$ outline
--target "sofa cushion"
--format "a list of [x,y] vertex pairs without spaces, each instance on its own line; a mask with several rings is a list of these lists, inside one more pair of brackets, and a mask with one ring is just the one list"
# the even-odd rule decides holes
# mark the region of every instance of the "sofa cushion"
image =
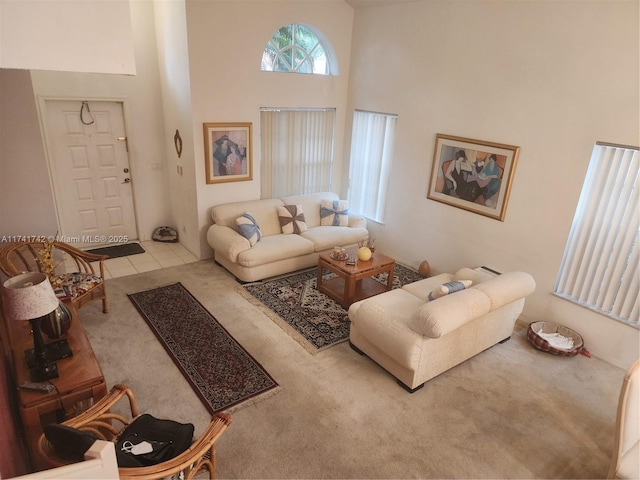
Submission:
[[324,251],[332,248],[335,246],[343,246],[354,245],[363,240],[368,239],[368,231],[364,228],[341,227],[327,226],[319,226],[311,228],[300,234],[303,238],[307,239],[313,243],[316,252]]
[[453,275],[449,273],[443,273],[420,280],[403,286],[402,289],[414,295],[419,298],[424,302],[427,302],[427,297],[431,292],[434,289],[442,284],[453,280]]
[[74,298],[85,293],[104,281],[99,275],[89,273],[73,272],[71,273],[67,273],[54,277],[59,280],[55,284],[60,286],[53,287],[57,297],[61,299]]
[[278,218],[277,207],[283,205],[282,201],[278,199],[264,199],[230,203],[214,206],[211,211],[212,220],[215,224],[229,227],[237,231],[236,220],[239,216],[249,211],[260,227],[262,237],[277,234],[281,234],[281,230]]
[[294,195],[283,197],[280,199],[283,205],[301,205],[302,208],[305,214],[306,225],[310,228],[320,226],[321,222],[320,213],[320,207],[322,200],[327,200],[331,201],[335,200],[339,200],[339,196],[333,192],[318,192],[318,193]]
[[320,214],[321,220],[320,224],[323,226],[349,226],[348,212],[349,214],[348,203],[346,200],[336,200],[332,201],[328,200],[322,200],[320,207]]
[[622,454],[619,463],[615,478],[630,479],[635,479],[639,478],[639,473],[640,469],[638,465],[638,460],[640,453],[640,440],[637,440],[631,448]]
[[496,276],[483,271],[479,271],[468,267],[465,267],[458,270],[454,275],[454,280],[471,280],[473,283],[475,285],[481,282],[489,280]]
[[476,289],[484,293],[490,299],[492,311],[505,305],[530,295],[535,289],[536,283],[532,276],[525,272],[508,272],[476,285],[472,286],[471,289]]
[[281,234],[262,237],[261,241],[251,248],[238,253],[237,259],[237,263],[242,266],[248,268],[262,265],[282,260],[286,258],[291,258],[314,253],[314,247],[312,242],[303,238],[299,235],[288,235]]
[[430,338],[439,338],[469,322],[486,314],[490,311],[490,299],[480,291],[470,288],[458,292],[454,295],[448,295],[437,300],[429,302],[418,308],[408,324],[411,329]]
[[261,240],[262,235],[259,227],[256,221],[253,216],[249,213],[245,213],[236,219],[236,223],[238,227],[238,230],[241,235],[249,240],[251,246],[254,246],[257,242]]
[[301,205],[286,205],[278,207],[278,215],[283,234],[299,234],[304,231],[308,230],[303,210]]
[[430,292],[427,296],[427,301],[433,301],[449,294],[461,291],[471,286],[472,281],[468,280],[456,280],[447,282],[440,285]]
[[396,362],[408,369],[418,369],[422,351],[423,337],[407,325],[419,307],[423,304],[420,299],[400,289],[395,289],[354,304],[349,308],[349,317],[360,335],[383,351]]

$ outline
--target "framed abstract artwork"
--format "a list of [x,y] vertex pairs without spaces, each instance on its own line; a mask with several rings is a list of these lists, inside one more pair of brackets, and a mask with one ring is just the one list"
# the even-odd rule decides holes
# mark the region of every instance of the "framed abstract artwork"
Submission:
[[252,123],[203,123],[206,179],[207,184],[252,180]]
[[519,147],[510,145],[441,134],[437,134],[430,181],[427,198],[498,220],[504,221],[512,182],[519,152]]

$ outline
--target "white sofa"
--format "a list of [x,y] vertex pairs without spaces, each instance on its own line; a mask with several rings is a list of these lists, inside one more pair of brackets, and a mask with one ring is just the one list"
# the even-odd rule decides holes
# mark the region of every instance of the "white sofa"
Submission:
[[[336,246],[350,246],[367,239],[366,219],[359,215],[348,213],[348,226],[321,225],[320,211],[322,200],[337,201],[339,196],[332,192],[316,193],[283,197],[278,199],[269,199],[230,203],[214,206],[211,211],[213,222],[207,232],[207,241],[214,251],[214,260],[229,271],[241,282],[251,282],[309,267],[316,265],[319,254]],[[300,205],[308,230],[295,234],[283,234],[277,207],[286,205]],[[248,212],[255,219],[261,234],[261,239],[252,246],[249,240],[240,234],[236,223],[237,218]]]
[[[515,322],[523,308],[526,296],[535,290],[535,282],[532,276],[523,272],[511,272],[496,276],[469,268],[463,268],[454,274],[443,273],[352,304],[348,312],[350,320],[350,344],[358,353],[365,354],[393,375],[404,388],[412,392],[422,387],[425,382],[496,344],[508,340],[512,334]],[[427,302],[428,294],[447,282],[464,280],[472,282],[470,287]]]

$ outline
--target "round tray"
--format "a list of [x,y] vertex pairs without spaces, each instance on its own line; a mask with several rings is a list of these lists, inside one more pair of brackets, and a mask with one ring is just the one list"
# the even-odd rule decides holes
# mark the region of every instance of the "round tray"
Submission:
[[345,261],[349,259],[349,255],[347,253],[343,258],[335,256],[332,252],[332,254],[330,254],[330,257],[335,260],[341,261]]
[[[564,356],[576,356],[584,347],[582,338],[577,332],[562,325],[552,322],[546,322],[535,322],[530,324],[527,330],[527,336],[532,345],[539,350],[547,352],[555,355]],[[538,334],[541,333],[557,333],[566,337],[573,339],[573,347],[570,349],[563,349],[557,348],[549,344],[550,343]]]

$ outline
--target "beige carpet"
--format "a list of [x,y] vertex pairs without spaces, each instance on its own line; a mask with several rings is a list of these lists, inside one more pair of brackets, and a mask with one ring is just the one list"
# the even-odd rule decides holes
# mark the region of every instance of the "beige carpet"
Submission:
[[180,281],[269,372],[282,388],[279,394],[233,412],[233,423],[218,442],[218,478],[605,478],[612,450],[617,398],[624,371],[598,359],[582,357],[560,358],[533,349],[526,339],[525,329],[519,325],[510,341],[498,345],[434,379],[416,393],[408,394],[379,366],[352,351],[346,342],[312,356],[255,306],[236,293],[237,284],[233,277],[209,260],[196,263],[107,281],[110,313],[102,315],[98,301],[79,312],[109,385],[122,382],[134,388],[141,409],[157,416],[195,423],[197,435],[208,422],[208,413],[125,295],[129,293]]

